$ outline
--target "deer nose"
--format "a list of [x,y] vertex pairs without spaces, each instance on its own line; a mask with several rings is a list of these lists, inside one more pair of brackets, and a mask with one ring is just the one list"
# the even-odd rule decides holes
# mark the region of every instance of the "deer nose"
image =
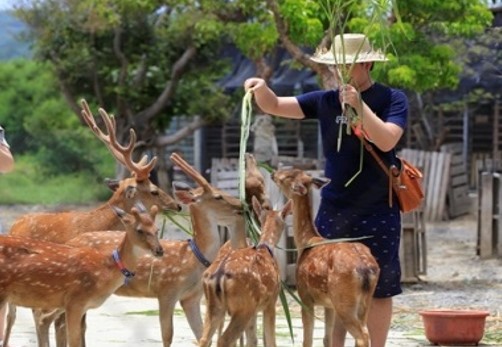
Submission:
[[163,248],[160,246],[156,248],[154,254],[157,257],[159,257],[163,256],[164,252]]

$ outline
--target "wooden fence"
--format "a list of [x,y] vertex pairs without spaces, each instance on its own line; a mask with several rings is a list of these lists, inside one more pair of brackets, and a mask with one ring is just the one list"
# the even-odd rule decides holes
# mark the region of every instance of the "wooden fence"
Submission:
[[477,235],[477,254],[482,258],[487,258],[495,256],[502,257],[502,165],[502,161],[496,160],[485,160],[477,165],[480,171],[478,175],[479,179],[478,186],[478,212]]
[[460,148],[458,144],[442,146],[441,152],[415,150],[413,149],[403,149],[399,155],[418,167],[423,172],[423,185],[425,196],[423,207],[425,221],[433,221],[448,220],[470,212],[472,203],[469,197],[469,186],[467,168],[461,154]]

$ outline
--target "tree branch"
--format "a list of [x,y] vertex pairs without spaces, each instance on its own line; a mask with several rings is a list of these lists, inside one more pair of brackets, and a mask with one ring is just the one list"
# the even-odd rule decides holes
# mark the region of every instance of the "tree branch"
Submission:
[[[114,31],[115,34],[113,40],[113,49],[114,53],[118,60],[120,64],[120,69],[117,83],[119,90],[126,87],[129,63],[127,58],[122,51],[122,35],[123,31],[121,27],[117,26]],[[117,93],[116,99],[117,107],[117,111],[121,114],[127,114],[126,109],[127,108],[126,103],[123,99],[121,94]],[[129,118],[129,122],[133,121]]]
[[168,105],[175,91],[180,78],[191,60],[195,57],[197,50],[195,46],[191,44],[179,58],[173,66],[171,73],[171,78],[167,82],[163,91],[152,105],[146,109],[137,114],[135,118],[135,123],[139,125],[142,124],[146,124],[153,118],[167,105]]
[[184,138],[194,133],[198,129],[202,127],[208,123],[200,117],[196,117],[191,123],[180,129],[173,134],[167,135],[163,135],[157,136],[156,140],[154,144],[155,147],[161,147],[173,144],[178,142]]
[[321,79],[324,87],[332,87],[336,85],[336,82],[332,73],[331,73],[326,65],[316,63],[310,59],[310,55],[306,53],[299,47],[290,40],[287,24],[281,16],[277,0],[266,0],[267,6],[273,14],[277,30],[278,31],[280,40],[285,48],[291,55],[296,60],[306,67],[312,69]]

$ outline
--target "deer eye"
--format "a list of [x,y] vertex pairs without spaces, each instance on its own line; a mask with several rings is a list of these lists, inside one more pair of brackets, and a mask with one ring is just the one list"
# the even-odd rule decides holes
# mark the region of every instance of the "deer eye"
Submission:
[[159,195],[159,191],[157,190],[153,190],[152,192],[151,190],[151,194],[155,196],[158,196]]
[[141,229],[137,229],[137,233],[140,235],[143,235],[144,233],[145,232]]

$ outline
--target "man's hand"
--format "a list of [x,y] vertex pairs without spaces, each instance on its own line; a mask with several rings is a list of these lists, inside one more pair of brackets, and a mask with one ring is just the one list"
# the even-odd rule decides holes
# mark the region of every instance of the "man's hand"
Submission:
[[265,86],[266,86],[265,80],[260,78],[255,77],[247,79],[244,83],[244,87],[246,92],[249,91],[253,92]]
[[356,88],[349,84],[340,87],[340,91],[339,95],[340,101],[342,105],[345,104],[349,105],[355,109],[358,113],[361,109],[362,103],[363,102],[360,96],[360,94]]

